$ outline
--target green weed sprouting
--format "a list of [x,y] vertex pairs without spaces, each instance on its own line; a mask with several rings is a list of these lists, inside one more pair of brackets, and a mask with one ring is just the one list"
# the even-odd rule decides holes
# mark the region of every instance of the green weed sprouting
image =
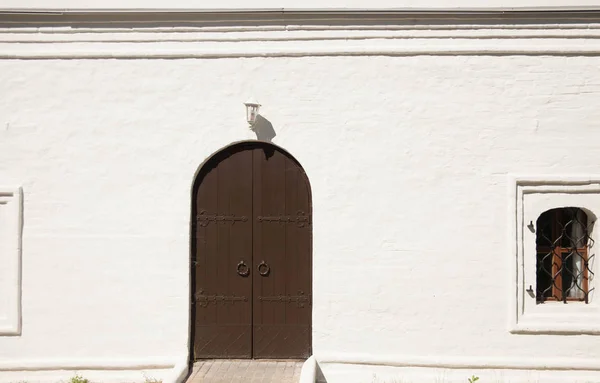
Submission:
[[70,379],[68,383],[90,383],[90,381],[88,379],[84,378],[81,376],[77,374],[75,376]]

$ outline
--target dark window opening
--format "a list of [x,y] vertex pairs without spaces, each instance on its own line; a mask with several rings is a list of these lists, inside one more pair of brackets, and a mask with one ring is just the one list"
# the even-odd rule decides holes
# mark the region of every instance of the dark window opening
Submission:
[[537,253],[536,282],[536,299],[539,304],[548,301],[582,301],[588,304],[590,289],[589,282],[593,277],[593,273],[590,268],[590,262],[593,257],[590,253],[593,241],[590,237],[591,227],[588,223],[587,214],[582,209],[574,207],[568,207],[549,210],[540,215],[536,223],[536,249]]

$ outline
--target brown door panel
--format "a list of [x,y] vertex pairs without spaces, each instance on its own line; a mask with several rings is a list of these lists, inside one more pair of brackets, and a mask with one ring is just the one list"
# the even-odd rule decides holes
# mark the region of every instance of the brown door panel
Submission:
[[210,169],[205,175],[197,191],[196,207],[196,256],[192,263],[195,271],[194,301],[195,319],[194,358],[250,358],[252,354],[251,310],[252,304],[252,222],[252,179],[251,154],[246,151],[239,151],[225,158],[216,158]]
[[254,358],[306,358],[310,353],[311,296],[310,213],[310,195],[304,172],[294,160],[279,151],[255,149],[253,179],[254,210],[253,255],[255,264],[253,290],[253,325],[254,329],[253,354]]

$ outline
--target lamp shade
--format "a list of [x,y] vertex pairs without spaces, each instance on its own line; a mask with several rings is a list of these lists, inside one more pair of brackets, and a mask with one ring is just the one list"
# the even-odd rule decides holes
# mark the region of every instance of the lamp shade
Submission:
[[252,126],[256,122],[256,118],[259,112],[260,107],[261,105],[253,98],[251,98],[243,104],[246,106],[246,116],[248,124]]

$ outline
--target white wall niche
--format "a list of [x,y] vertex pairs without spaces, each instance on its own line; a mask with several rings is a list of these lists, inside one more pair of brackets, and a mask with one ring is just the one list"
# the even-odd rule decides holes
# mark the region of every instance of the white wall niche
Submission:
[[[510,184],[510,198],[513,205],[510,209],[510,221],[511,271],[512,269],[511,282],[513,294],[511,301],[509,327],[510,333],[586,334],[600,335],[600,298],[595,292],[597,281],[591,278],[589,282],[589,303],[579,302],[548,302],[537,305],[535,295],[527,292],[531,285],[535,292],[536,280],[536,233],[527,227],[532,221],[534,226],[539,216],[547,210],[563,207],[579,207],[586,211],[590,223],[595,221],[600,214],[600,176],[595,177],[555,177],[551,178],[529,177],[515,177]],[[590,237],[595,244],[590,250],[590,255],[597,254],[600,238],[597,227],[593,227]],[[591,272],[597,273],[597,264],[594,257],[590,263]]]
[[20,187],[0,187],[0,335],[21,335],[21,304],[20,300],[21,288],[21,245],[22,223],[22,191]]

